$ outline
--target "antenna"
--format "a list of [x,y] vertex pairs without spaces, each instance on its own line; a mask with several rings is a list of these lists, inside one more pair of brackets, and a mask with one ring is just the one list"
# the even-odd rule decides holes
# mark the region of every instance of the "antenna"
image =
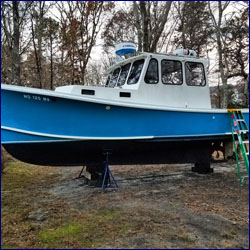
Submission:
[[123,42],[116,45],[115,46],[116,59],[115,60],[117,64],[119,62],[134,55],[135,52],[136,54],[136,45],[134,43],[130,42]]

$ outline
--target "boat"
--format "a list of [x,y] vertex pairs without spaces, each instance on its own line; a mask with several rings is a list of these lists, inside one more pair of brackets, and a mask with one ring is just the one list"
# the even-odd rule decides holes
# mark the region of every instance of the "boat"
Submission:
[[[181,163],[194,163],[209,168],[213,151],[230,144],[232,140],[232,132],[227,109],[211,109],[211,104],[208,80],[206,69],[208,63],[206,59],[197,57],[195,51],[184,49],[179,49],[169,54],[153,53],[137,53],[133,43],[121,43],[116,46],[116,63],[109,69],[106,83],[102,85],[90,86],[71,85],[58,87],[53,91],[49,90],[1,84],[1,144],[11,155],[20,160],[31,164],[57,166],[76,166],[80,165],[95,166],[102,163],[105,158],[105,152],[111,153],[110,164],[119,165],[142,164]],[[243,116],[249,127],[249,109],[242,109]]]

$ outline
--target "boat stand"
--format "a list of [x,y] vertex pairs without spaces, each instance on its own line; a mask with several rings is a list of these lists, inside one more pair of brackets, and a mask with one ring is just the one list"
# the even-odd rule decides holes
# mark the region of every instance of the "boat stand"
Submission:
[[85,176],[81,174],[83,173],[83,171],[85,168],[85,166],[83,166],[80,172],[78,177],[74,178],[77,179],[79,179]]
[[102,184],[101,187],[102,189],[109,188],[118,188],[118,186],[114,177],[109,167],[109,155],[111,155],[111,153],[107,151],[103,154],[106,156],[105,165],[102,175],[99,178],[97,182],[96,186],[98,186],[99,180],[102,180]]

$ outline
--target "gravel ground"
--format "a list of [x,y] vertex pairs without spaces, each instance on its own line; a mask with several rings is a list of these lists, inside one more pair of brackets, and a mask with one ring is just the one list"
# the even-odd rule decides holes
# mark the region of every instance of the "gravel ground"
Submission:
[[[133,166],[112,166],[111,169],[120,188],[103,190],[85,185],[84,178],[76,179],[82,167],[63,167],[59,168],[31,166],[26,164],[23,168],[29,169],[30,173],[36,175],[39,171],[39,177],[22,191],[18,197],[24,197],[14,202],[17,209],[19,207],[26,211],[10,228],[11,221],[10,202],[8,203],[10,187],[2,182],[2,248],[14,247],[19,248],[134,248],[140,249],[145,248],[243,248],[249,249],[249,183],[247,178],[241,188],[234,162],[213,164],[214,173],[205,175],[192,173],[190,164],[171,165]],[[21,236],[14,230],[23,230]]]

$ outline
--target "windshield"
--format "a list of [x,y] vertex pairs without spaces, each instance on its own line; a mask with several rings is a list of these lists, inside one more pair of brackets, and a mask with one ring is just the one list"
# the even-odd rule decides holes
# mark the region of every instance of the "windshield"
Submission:
[[117,80],[119,76],[121,68],[118,68],[114,70],[113,73],[108,76],[108,80],[106,84],[106,86],[111,87],[115,87],[117,82]]
[[132,63],[130,63],[125,65],[121,68],[121,72],[117,83],[117,86],[121,86],[125,84],[127,78],[127,74],[128,75],[131,64]]
[[129,77],[127,83],[128,84],[136,84],[138,81],[140,77],[144,62],[144,59],[140,59],[142,60],[135,61],[132,66]]
[[125,84],[127,79],[127,84],[136,84],[138,81],[140,77],[144,63],[144,59],[143,59],[133,62],[133,64],[131,67],[131,63],[129,63],[121,67],[117,68],[112,72],[108,75],[107,80],[105,86],[113,88],[117,86],[121,86]]

